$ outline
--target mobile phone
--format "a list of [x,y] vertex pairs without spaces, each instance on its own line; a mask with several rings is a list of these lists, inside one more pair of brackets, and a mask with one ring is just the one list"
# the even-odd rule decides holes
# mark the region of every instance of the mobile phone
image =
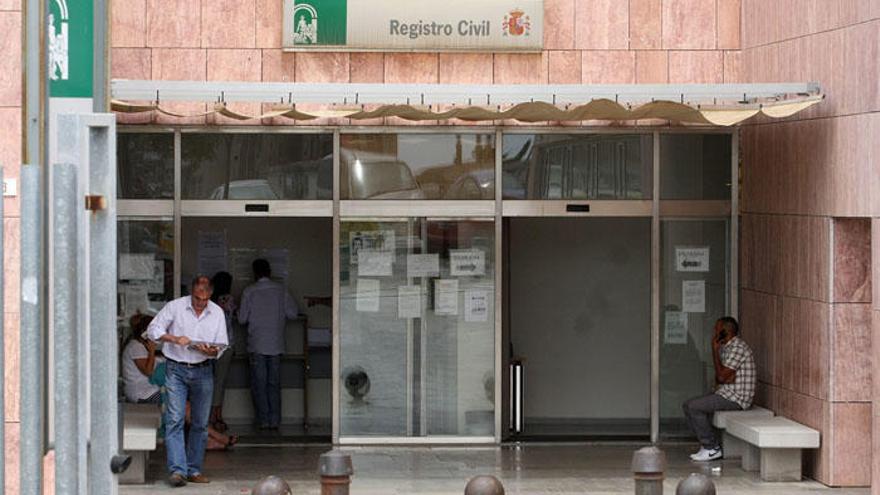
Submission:
[[717,340],[717,342],[721,342],[727,339],[727,334],[726,329],[722,329],[719,333]]

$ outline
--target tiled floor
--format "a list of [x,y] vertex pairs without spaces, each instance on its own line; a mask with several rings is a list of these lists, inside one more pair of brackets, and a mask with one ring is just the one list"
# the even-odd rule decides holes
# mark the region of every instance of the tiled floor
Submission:
[[[466,481],[477,474],[493,474],[503,481],[507,494],[588,494],[592,495],[633,494],[633,482],[629,471],[632,452],[639,446],[632,444],[527,444],[522,446],[482,447],[364,447],[345,448],[352,456],[355,473],[351,490],[352,495],[461,494]],[[271,474],[281,476],[291,484],[294,495],[320,493],[317,471],[318,456],[330,447],[309,445],[305,446],[238,446],[230,452],[208,452],[204,473],[214,480],[208,485],[191,485],[174,491],[175,494],[248,494],[258,479]],[[772,494],[789,495],[814,493],[868,495],[869,489],[830,489],[816,482],[762,483],[754,473],[742,472],[737,460],[698,466],[687,459],[691,446],[669,445],[663,447],[667,453],[669,465],[665,493],[675,493],[675,485],[691,472],[702,472],[713,477],[720,495]],[[164,452],[157,452],[151,463],[149,476],[152,481],[145,486],[122,486],[120,493],[126,495],[169,492],[165,483]]]

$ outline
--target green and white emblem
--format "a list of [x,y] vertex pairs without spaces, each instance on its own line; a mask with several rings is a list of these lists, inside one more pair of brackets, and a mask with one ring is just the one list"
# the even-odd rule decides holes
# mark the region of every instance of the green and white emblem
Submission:
[[284,33],[287,46],[344,46],[346,42],[347,16],[347,0],[285,0],[284,9]]

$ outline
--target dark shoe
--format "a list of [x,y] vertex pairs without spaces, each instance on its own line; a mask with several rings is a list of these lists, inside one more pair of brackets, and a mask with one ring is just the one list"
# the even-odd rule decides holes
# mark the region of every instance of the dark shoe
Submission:
[[187,479],[183,475],[178,473],[173,473],[175,474],[170,475],[168,481],[171,487],[184,487],[187,483]]
[[187,481],[194,483],[210,483],[210,480],[205,476],[203,474],[199,473],[200,474],[191,475],[187,477]]

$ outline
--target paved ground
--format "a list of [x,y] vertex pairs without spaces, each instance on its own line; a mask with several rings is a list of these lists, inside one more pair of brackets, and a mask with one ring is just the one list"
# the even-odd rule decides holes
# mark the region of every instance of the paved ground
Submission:
[[[367,447],[345,448],[352,456],[355,472],[351,491],[352,495],[461,494],[467,479],[478,474],[493,474],[503,481],[507,494],[588,494],[593,495],[632,494],[634,489],[629,470],[632,452],[639,446],[631,444],[598,445],[578,444],[527,444],[522,446],[482,447]],[[172,492],[181,495],[248,494],[256,481],[269,474],[279,475],[291,484],[294,495],[320,493],[317,472],[318,456],[330,447],[310,445],[306,446],[238,446],[230,452],[209,452],[206,460],[205,473],[214,480],[208,485],[190,485]],[[738,460],[702,465],[691,463],[687,457],[691,446],[668,445],[663,447],[668,456],[669,465],[665,493],[674,494],[676,484],[691,472],[704,472],[715,480],[719,495],[771,494],[790,495],[821,493],[832,495],[869,495],[869,489],[830,489],[816,482],[763,483],[753,474],[740,470]],[[165,482],[164,453],[160,451],[152,459],[149,476],[151,480],[146,486],[122,486],[120,493],[127,495],[171,492]]]

